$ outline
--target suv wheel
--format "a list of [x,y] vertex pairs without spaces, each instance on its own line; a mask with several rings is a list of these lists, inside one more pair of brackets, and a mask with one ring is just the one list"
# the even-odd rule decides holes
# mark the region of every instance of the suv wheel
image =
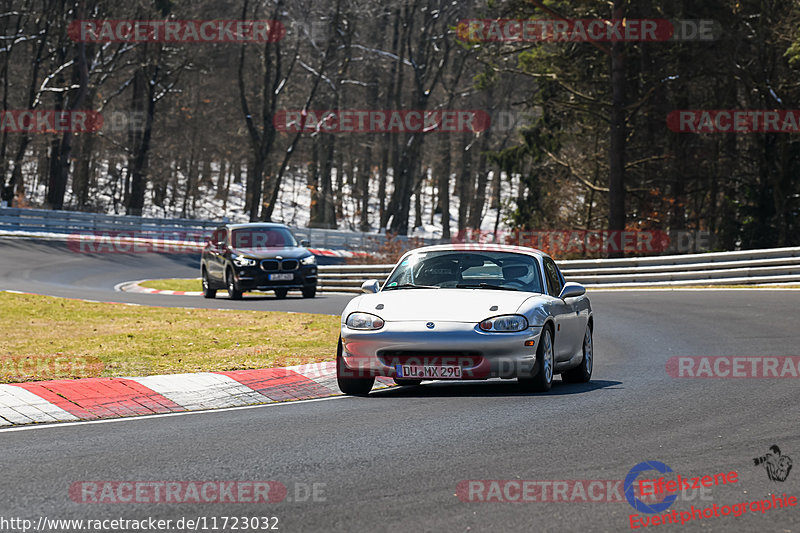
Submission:
[[315,285],[308,287],[304,287],[302,290],[302,294],[304,298],[313,298],[315,297],[317,288],[316,285]]
[[217,290],[210,288],[210,283],[208,278],[208,274],[205,268],[203,268],[202,273],[202,290],[204,298],[211,299],[215,298]]
[[241,300],[243,292],[239,289],[236,283],[233,272],[230,268],[226,272],[226,281],[229,298],[233,300]]

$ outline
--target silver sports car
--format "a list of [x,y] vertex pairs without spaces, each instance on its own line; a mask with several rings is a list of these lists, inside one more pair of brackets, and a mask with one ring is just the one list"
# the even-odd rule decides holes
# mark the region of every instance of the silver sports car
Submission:
[[364,395],[371,390],[376,376],[390,376],[400,385],[418,385],[424,380],[476,380],[492,378],[516,378],[526,390],[545,391],[550,389],[554,374],[561,374],[563,382],[587,382],[591,379],[593,360],[593,317],[590,303],[582,285],[566,282],[554,261],[545,253],[529,248],[498,245],[466,245],[431,246],[410,251],[402,257],[382,287],[374,280],[363,282],[363,294],[351,300],[342,315],[340,339],[337,352],[337,377],[340,390],[345,394]]

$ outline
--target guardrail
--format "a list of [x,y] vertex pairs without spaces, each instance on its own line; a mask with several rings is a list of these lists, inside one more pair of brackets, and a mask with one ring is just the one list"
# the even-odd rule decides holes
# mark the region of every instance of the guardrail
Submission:
[[[800,248],[782,248],[775,249],[622,259],[570,260],[557,262],[567,280],[583,284],[588,288],[613,287],[679,286],[694,285],[742,285],[788,283],[800,283]],[[333,266],[320,266],[320,279],[319,284],[321,292],[337,292],[358,293],[362,282],[367,279],[379,279],[382,283],[395,265],[337,265]]]
[[[567,280],[577,282],[589,287],[630,287],[660,285],[674,286],[693,285],[795,283],[800,281],[800,247],[775,249],[616,259],[566,260],[558,262]],[[186,240],[187,235],[207,237],[221,222],[184,219],[167,219],[35,209],[0,208],[0,233],[23,235],[55,235],[64,240],[67,235],[94,232],[112,232],[131,233],[133,238],[151,235],[164,240]],[[384,280],[394,265],[320,265],[320,291],[325,292],[359,292],[361,283],[368,278]],[[298,238],[309,240],[314,248],[341,250],[368,250],[385,243],[386,235],[312,228],[292,228]],[[435,240],[425,239],[424,244],[435,244]]]
[[[187,234],[196,237],[207,238],[215,228],[223,223],[219,221],[207,221],[188,219],[167,219],[52,210],[13,208],[0,208],[0,231],[9,233],[32,234],[70,234],[92,232],[130,232],[140,236],[156,236],[161,239],[186,240]],[[292,228],[293,232],[299,240],[309,240],[314,247],[337,250],[360,250],[371,249],[383,245],[387,239],[385,234],[369,233],[317,228]],[[420,239],[426,244],[434,244],[439,242],[433,239]],[[398,240],[407,240],[407,237],[397,236]]]

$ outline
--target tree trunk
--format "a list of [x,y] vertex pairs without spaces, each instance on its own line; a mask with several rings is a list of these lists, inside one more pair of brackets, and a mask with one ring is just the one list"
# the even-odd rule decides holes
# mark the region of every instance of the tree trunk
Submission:
[[[625,85],[626,81],[625,62],[625,49],[624,42],[613,42],[611,49],[611,77],[612,105],[610,117],[610,149],[609,158],[610,162],[609,175],[609,203],[608,228],[612,231],[621,231],[625,229],[626,220],[625,203],[625,162],[626,138]],[[623,8],[626,0],[614,0],[612,18],[620,20],[624,18]],[[616,252],[610,252],[608,257],[624,257],[624,250]]]

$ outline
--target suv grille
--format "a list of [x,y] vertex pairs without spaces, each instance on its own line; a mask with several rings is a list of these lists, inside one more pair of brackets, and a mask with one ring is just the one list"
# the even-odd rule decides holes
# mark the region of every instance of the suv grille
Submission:
[[295,259],[285,259],[281,261],[276,259],[266,259],[261,261],[261,269],[265,271],[293,271],[298,269],[299,265],[299,261]]
[[283,259],[281,266],[281,270],[287,271],[291,270],[295,270],[298,268],[299,264],[298,260],[292,259],[285,259],[284,261]]
[[279,270],[280,264],[278,260],[269,259],[261,261],[261,266],[262,270],[269,271],[275,271]]

